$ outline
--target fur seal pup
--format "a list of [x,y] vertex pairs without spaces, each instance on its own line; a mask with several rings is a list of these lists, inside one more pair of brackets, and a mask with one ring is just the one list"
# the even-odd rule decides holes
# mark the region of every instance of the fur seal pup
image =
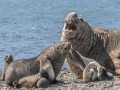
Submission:
[[13,86],[17,88],[25,87],[28,88],[32,88],[32,87],[36,80],[37,81],[38,80],[40,76],[39,77],[39,73],[34,75],[24,77],[19,80],[20,81],[15,81],[13,82]]
[[83,56],[78,52],[72,48],[71,47],[70,51],[69,55],[68,53],[69,57],[71,57],[71,61],[72,59],[78,67],[79,66],[81,69],[82,71],[83,69],[83,81],[86,82],[93,81],[98,78],[100,80],[105,80],[106,78],[110,78],[109,79],[113,77],[114,76],[110,76],[109,73],[108,75],[106,69],[93,59],[90,59]]
[[[70,47],[70,43],[66,42],[61,42],[63,41],[56,43],[50,46],[41,52],[37,57],[29,59],[23,59],[15,61],[14,61],[8,65],[7,70],[6,68],[5,76],[6,74],[5,79],[6,83],[12,83],[13,85],[13,81],[20,81],[18,80],[24,77],[33,75],[37,74],[41,69],[47,70],[46,71],[48,74],[50,79],[50,83],[51,83],[55,80],[61,69],[63,65],[65,59],[69,51]],[[50,67],[52,63],[52,70]],[[48,63],[49,61],[50,63]]]
[[112,73],[108,72],[107,71],[105,67],[101,66],[99,67],[97,67],[98,75],[97,76],[99,80],[113,80],[114,78]]
[[41,76],[42,77],[37,80],[35,85],[33,86],[36,86],[38,88],[44,88],[48,87],[51,83],[50,76],[49,78],[48,72],[45,72],[47,71],[43,69],[40,71],[41,75],[40,73]]
[[4,62],[4,67],[2,71],[1,78],[0,76],[0,81],[4,81],[5,76],[5,72],[7,67],[13,60],[13,56],[11,54],[6,56],[5,55]]
[[49,76],[47,72],[43,69],[39,72],[39,73],[34,75],[28,76],[22,78],[18,81],[14,81],[13,84],[13,86],[17,88],[26,87],[26,88],[39,87],[44,88],[49,86],[50,85]]
[[[97,71],[98,70],[99,70],[101,66],[100,65],[99,63],[95,62],[91,62],[87,65],[86,65],[85,69],[83,71],[83,81],[86,82],[94,81],[94,80],[98,79],[98,76],[96,76],[101,74]],[[101,76],[102,76],[103,75],[101,75]]]

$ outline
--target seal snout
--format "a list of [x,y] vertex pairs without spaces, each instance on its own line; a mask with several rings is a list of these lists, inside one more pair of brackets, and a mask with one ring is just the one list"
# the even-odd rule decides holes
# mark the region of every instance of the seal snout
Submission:
[[72,12],[70,13],[69,13],[65,19],[65,23],[66,23],[65,29],[70,30],[76,30],[76,25],[78,22],[78,17],[77,13],[73,12]]
[[66,22],[66,26],[65,29],[70,30],[76,30],[76,28],[75,24],[71,23],[72,24],[67,24]]
[[13,56],[10,54],[5,57],[5,61],[8,62],[13,60]]

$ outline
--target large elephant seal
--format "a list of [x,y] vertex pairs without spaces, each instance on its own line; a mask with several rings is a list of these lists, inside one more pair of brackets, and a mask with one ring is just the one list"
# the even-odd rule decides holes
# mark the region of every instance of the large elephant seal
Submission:
[[1,74],[0,81],[4,81],[5,76],[5,72],[7,67],[13,60],[13,56],[11,54],[6,56],[5,55],[4,62],[4,67]]
[[101,80],[105,80],[109,78],[110,81],[111,77],[110,79],[111,75],[110,77],[109,74],[108,75],[106,69],[93,59],[87,58],[83,56],[78,52],[72,48],[70,49],[70,53],[68,54],[71,59],[72,60],[73,60],[76,65],[80,67],[83,72],[82,76],[83,74],[82,78],[83,76],[83,81],[86,82],[93,81],[97,79]]
[[55,80],[61,69],[63,65],[65,59],[70,48],[70,43],[66,42],[59,42],[50,46],[44,50],[36,57],[31,59],[21,60],[14,61],[11,63],[9,65],[6,70],[5,75],[6,75],[5,77],[5,81],[8,83],[13,83],[13,81],[20,81],[18,80],[24,77],[37,74],[37,73],[43,69],[48,73],[50,79],[50,83],[51,83]]
[[[88,58],[90,58],[94,59],[103,66],[108,70],[110,71],[114,74],[120,74],[120,31],[118,30],[108,30],[97,28],[91,28],[87,22],[75,12],[72,12],[68,14],[65,19],[65,23],[62,32],[61,41],[67,41],[71,42],[72,45],[74,49],[78,51],[82,55]],[[76,75],[76,76],[80,77],[82,74],[82,70],[77,66],[76,65],[73,61],[68,58],[70,57],[67,57],[67,61],[69,66],[72,72],[73,71]]]

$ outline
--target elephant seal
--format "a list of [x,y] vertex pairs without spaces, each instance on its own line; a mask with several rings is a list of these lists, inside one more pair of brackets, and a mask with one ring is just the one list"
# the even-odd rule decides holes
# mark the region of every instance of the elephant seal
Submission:
[[70,48],[70,43],[66,42],[59,42],[57,43],[52,45],[47,48],[41,52],[38,56],[34,58],[14,61],[11,63],[9,65],[6,70],[5,75],[6,75],[5,78],[6,83],[14,84],[13,83],[13,81],[20,81],[18,80],[24,77],[37,74],[41,69],[44,69],[48,74],[50,79],[50,83],[51,83],[55,80],[61,69],[63,65],[65,59],[67,55]]
[[4,67],[1,74],[0,81],[4,81],[5,76],[5,72],[7,67],[13,60],[13,56],[11,54],[6,56],[5,55],[4,62]]
[[[71,43],[74,49],[78,51],[82,55],[88,58],[95,59],[101,65],[105,67],[107,71],[110,71],[113,75],[116,74],[120,75],[120,30],[107,30],[99,28],[93,28],[89,25],[85,19],[84,19],[79,15],[75,12],[71,12],[66,16],[64,25],[62,30],[61,41],[67,41]],[[71,70],[77,77],[81,77],[82,73],[82,72],[81,68],[76,65],[69,57],[67,57],[67,61],[69,66]]]
[[82,78],[83,76],[83,81],[86,82],[93,81],[97,79],[102,80],[104,80],[108,78],[110,79],[112,77],[108,75],[110,74],[107,74],[107,73],[106,69],[93,59],[90,59],[83,56],[78,52],[72,48],[71,47],[70,51],[69,55],[68,53],[69,57],[71,57],[71,60],[74,60],[74,63],[78,66],[80,67],[83,72],[82,76],[83,74]]

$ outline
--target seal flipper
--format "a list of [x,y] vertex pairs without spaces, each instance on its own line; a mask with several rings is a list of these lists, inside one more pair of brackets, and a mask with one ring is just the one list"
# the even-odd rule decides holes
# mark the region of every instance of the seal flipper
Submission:
[[57,84],[59,81],[55,79],[52,83],[53,84]]

